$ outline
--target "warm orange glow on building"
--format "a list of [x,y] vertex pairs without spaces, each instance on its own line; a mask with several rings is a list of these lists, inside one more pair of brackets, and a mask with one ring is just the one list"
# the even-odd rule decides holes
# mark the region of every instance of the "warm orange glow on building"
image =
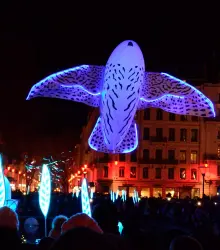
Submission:
[[78,164],[85,162],[94,167],[88,170],[88,180],[96,183],[96,188],[100,191],[107,191],[111,189],[115,191],[125,189],[131,194],[135,188],[141,196],[160,196],[165,197],[169,192],[172,196],[181,197],[191,196],[189,197],[201,196],[202,190],[202,175],[200,169],[201,166],[205,166],[206,170],[205,177],[205,195],[216,195],[218,186],[220,186],[220,84],[207,84],[200,87],[200,90],[206,94],[214,103],[217,117],[214,119],[206,119],[190,116],[181,116],[168,113],[159,109],[148,109],[138,112],[135,118],[139,133],[139,145],[136,151],[129,154],[112,155],[96,152],[88,147],[87,140],[99,115],[99,111],[96,108],[90,115],[88,124],[82,129],[81,142],[78,146],[79,154]]

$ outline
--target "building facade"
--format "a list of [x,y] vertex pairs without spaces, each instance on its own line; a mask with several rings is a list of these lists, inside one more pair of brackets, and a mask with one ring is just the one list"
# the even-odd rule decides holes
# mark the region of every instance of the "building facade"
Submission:
[[79,167],[84,164],[88,165],[88,180],[95,183],[97,191],[104,192],[113,191],[126,189],[131,194],[135,188],[141,196],[145,196],[166,197],[168,194],[173,196],[182,198],[187,196],[191,197],[202,196],[202,187],[203,181],[202,174],[205,174],[204,185],[206,195],[216,195],[218,187],[220,184],[220,121],[219,117],[220,103],[220,85],[206,84],[199,87],[214,103],[216,111],[216,119],[206,119],[190,116],[184,116],[172,114],[159,109],[149,109],[138,111],[135,117],[139,133],[139,144],[137,149],[129,154],[110,155],[97,152],[92,150],[88,145],[88,139],[91,132],[99,115],[99,110],[95,109],[89,115],[87,125],[83,128],[79,150],[80,159],[78,161]]

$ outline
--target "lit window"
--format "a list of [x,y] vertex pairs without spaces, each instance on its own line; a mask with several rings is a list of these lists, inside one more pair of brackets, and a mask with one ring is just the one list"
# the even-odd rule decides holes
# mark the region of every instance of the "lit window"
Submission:
[[219,159],[220,159],[220,145],[219,143],[217,150],[217,154]]
[[198,156],[197,151],[191,151],[191,155],[190,160],[191,158],[191,164],[197,164],[197,160]]
[[192,180],[196,180],[197,178],[197,170],[196,169],[192,169],[191,172],[191,178]]
[[179,157],[180,161],[180,163],[181,163],[185,164],[186,162],[186,150],[181,150],[180,153]]
[[180,179],[186,179],[186,169],[184,168],[180,168]]
[[130,178],[136,178],[136,167],[131,167],[130,170]]

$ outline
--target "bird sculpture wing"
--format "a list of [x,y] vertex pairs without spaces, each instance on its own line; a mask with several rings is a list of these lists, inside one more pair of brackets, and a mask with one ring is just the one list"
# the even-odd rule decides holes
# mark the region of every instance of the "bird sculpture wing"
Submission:
[[143,85],[141,91],[141,95],[138,106],[138,110],[152,107],[156,108],[160,108],[168,112],[183,115],[188,115],[204,117],[215,117],[215,112],[213,104],[204,94],[194,87],[187,83],[166,73],[160,73],[146,72]]
[[99,107],[103,78],[105,67],[103,66],[85,65],[72,68],[53,74],[47,77],[36,84],[32,87],[27,98],[27,100],[37,97],[46,97],[64,99],[83,103],[93,107]]

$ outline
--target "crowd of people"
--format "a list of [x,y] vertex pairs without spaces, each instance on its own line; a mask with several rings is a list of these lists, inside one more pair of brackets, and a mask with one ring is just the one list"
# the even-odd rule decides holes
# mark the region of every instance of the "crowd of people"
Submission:
[[[0,234],[2,249],[12,249],[33,248],[41,250],[84,249],[109,249],[113,250],[118,249],[135,249],[178,250],[187,249],[199,250],[217,249],[220,242],[220,202],[217,197],[211,199],[207,197],[200,201],[188,199],[181,200],[177,199],[145,198],[140,199],[139,203],[134,203],[132,198],[127,198],[125,202],[120,197],[114,203],[110,200],[110,196],[95,195],[91,202],[92,214],[92,218],[81,212],[81,206],[80,197],[72,197],[72,195],[57,194],[53,194],[52,198],[50,211],[48,217],[48,229],[47,236],[44,236],[44,221],[39,209],[37,202],[37,194],[33,194],[20,200],[19,205],[16,212],[7,207],[0,208]],[[41,232],[37,234],[35,229],[35,240],[40,234],[40,239],[38,244],[32,244],[37,241],[22,240],[24,236],[27,240],[30,235],[23,230],[24,219],[30,216],[43,219],[38,223],[43,225],[38,227]],[[119,222],[123,227],[123,231],[119,230]]]

